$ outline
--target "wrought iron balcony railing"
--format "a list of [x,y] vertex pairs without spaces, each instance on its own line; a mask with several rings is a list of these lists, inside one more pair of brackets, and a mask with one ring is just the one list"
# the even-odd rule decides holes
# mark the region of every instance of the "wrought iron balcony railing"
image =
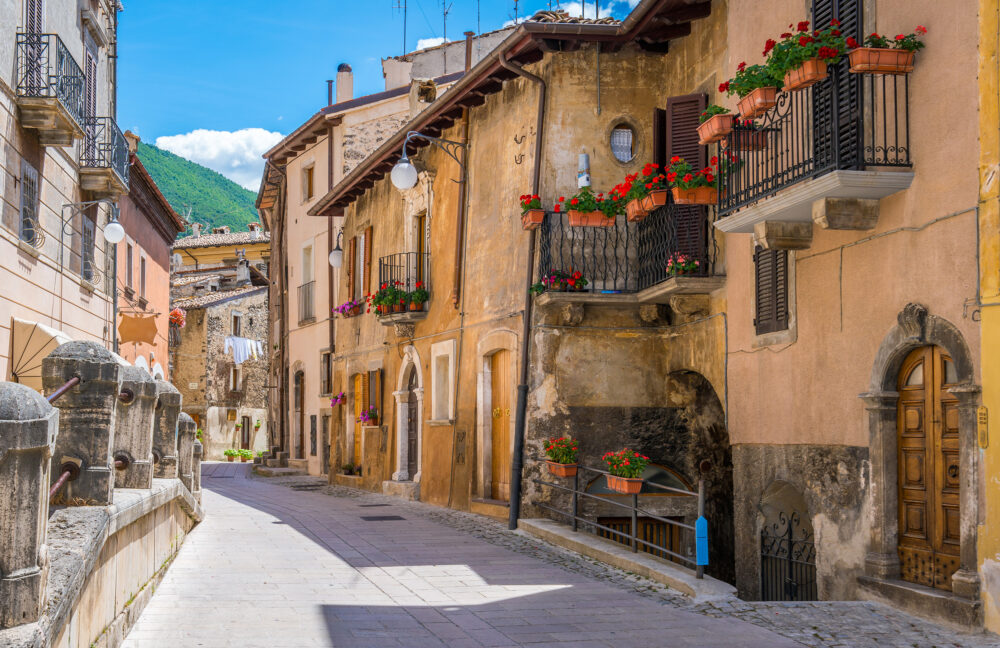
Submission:
[[619,216],[612,227],[570,227],[566,213],[548,212],[539,231],[540,262],[538,274],[543,276],[553,271],[578,272],[589,282],[584,291],[596,293],[636,293],[661,283],[674,276],[666,269],[670,260],[682,255],[690,262],[697,261],[697,268],[684,274],[704,277],[714,274],[715,246],[706,208],[675,204],[670,200],[666,205],[657,209],[640,222],[628,222],[624,216]]
[[388,283],[408,292],[415,291],[418,283],[429,292],[428,279],[430,272],[429,253],[400,253],[382,257],[379,261],[379,286]]
[[58,99],[79,124],[83,122],[84,112],[84,75],[82,70],[57,34],[19,33],[17,39],[16,94],[22,97],[50,97]]
[[129,180],[129,153],[128,144],[122,132],[114,120],[109,117],[86,117],[83,122],[85,135],[84,144],[81,151],[81,166],[92,168],[106,168],[112,170],[118,177],[127,189]]
[[837,170],[870,170],[874,168],[910,167],[908,91],[908,75],[878,75],[849,73],[846,61],[830,68],[830,77],[804,90],[779,93],[777,105],[751,126],[740,125],[727,137],[725,150],[735,155],[735,162],[720,168],[719,214],[722,218],[737,210],[793,185]]
[[315,286],[316,282],[312,281],[298,286],[299,324],[315,319],[314,298]]

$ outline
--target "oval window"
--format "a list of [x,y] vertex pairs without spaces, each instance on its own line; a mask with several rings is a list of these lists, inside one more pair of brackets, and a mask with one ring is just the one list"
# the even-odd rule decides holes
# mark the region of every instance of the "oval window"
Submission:
[[615,157],[619,162],[626,163],[632,161],[635,156],[635,133],[632,127],[623,123],[614,127],[611,132],[610,139],[610,144],[612,152]]

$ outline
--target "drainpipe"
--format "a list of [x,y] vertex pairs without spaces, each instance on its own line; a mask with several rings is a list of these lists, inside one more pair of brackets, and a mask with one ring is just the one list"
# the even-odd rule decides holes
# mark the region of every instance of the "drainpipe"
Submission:
[[[453,272],[453,287],[450,297],[454,307],[458,309],[461,289],[461,270],[463,262],[463,248],[465,211],[467,196],[468,165],[469,155],[468,147],[469,137],[469,108],[463,107],[461,125],[462,131],[460,142],[465,145],[459,193],[456,228],[455,251],[455,262]],[[465,32],[466,39],[465,60],[465,70],[466,74],[471,68],[473,31]]]
[[[328,304],[330,309],[327,314],[329,325],[329,343],[331,363],[330,374],[331,381],[329,386],[332,391],[332,361],[335,345],[335,321],[332,315],[332,311],[334,299],[334,270],[328,261],[326,265],[328,274]],[[334,127],[332,123],[328,125],[327,134],[328,143],[327,150],[328,178],[328,192],[334,187]],[[334,217],[329,215],[327,232],[328,252],[333,250],[335,244],[334,225]],[[330,99],[332,102],[332,83],[330,89]]]
[[[525,433],[530,353],[530,335],[533,303],[529,289],[532,283],[536,240],[535,230],[530,230],[529,235],[526,274],[525,298],[521,342],[520,374],[517,395],[514,442],[511,465],[511,485],[508,529],[516,529],[520,513],[521,487]],[[546,84],[544,80],[507,60],[507,52],[502,52],[498,60],[502,66],[537,85],[539,91],[536,124],[536,135],[532,183],[532,194],[539,194],[541,161],[546,95]]]

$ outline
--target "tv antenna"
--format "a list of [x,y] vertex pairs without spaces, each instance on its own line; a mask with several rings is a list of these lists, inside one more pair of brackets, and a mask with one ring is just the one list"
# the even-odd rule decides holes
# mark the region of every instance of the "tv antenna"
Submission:
[[[520,0],[513,0],[513,14],[512,18],[513,18],[514,25],[518,25],[519,4]],[[549,2],[549,3],[551,7],[551,2]]]
[[443,37],[444,43],[448,43],[447,34],[447,19],[450,12],[453,6],[453,3],[448,5],[447,0],[442,0],[443,29]]
[[398,11],[402,12],[403,18],[403,43],[402,54],[406,55],[407,51],[406,40],[407,42],[407,0],[395,0],[395,4],[393,8]]

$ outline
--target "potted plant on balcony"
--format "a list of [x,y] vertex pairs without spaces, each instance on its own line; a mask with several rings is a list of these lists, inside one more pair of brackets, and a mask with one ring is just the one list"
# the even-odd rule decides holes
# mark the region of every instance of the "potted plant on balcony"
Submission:
[[424,308],[424,304],[429,298],[429,292],[424,287],[424,282],[418,280],[415,285],[415,290],[409,293],[408,297],[409,301],[409,307],[410,311],[422,311]]
[[741,119],[753,119],[764,114],[777,104],[777,93],[781,85],[780,78],[775,78],[771,67],[759,64],[747,66],[745,62],[741,62],[738,67],[738,72],[731,80],[723,82],[719,87],[719,91],[730,95],[736,94],[740,99],[738,105],[738,111]]
[[179,328],[184,328],[186,324],[186,311],[178,306],[169,312],[169,323]]
[[358,418],[359,422],[366,426],[374,426],[378,424],[378,413],[375,407],[369,407],[361,412]]
[[550,439],[546,447],[547,464],[551,474],[563,478],[576,476],[578,467],[577,460],[577,453],[578,447],[576,441],[569,437],[561,437],[556,439]]
[[648,211],[643,207],[643,199],[647,193],[644,183],[637,181],[639,173],[626,174],[625,179],[611,190],[611,195],[621,203],[625,204],[626,217],[629,222],[638,222],[642,220],[648,215]]
[[616,452],[605,453],[602,458],[608,467],[607,483],[610,490],[623,494],[638,494],[642,488],[643,480],[641,476],[649,462],[648,457],[630,449],[626,448]]
[[235,426],[234,426],[237,431],[241,430],[242,426],[242,424],[240,423],[236,423]]
[[697,129],[700,145],[705,145],[723,140],[732,130],[735,116],[726,108],[713,104],[707,107],[699,116],[699,125]]
[[362,301],[349,300],[331,310],[336,313],[345,318],[353,317],[360,314],[362,306]]
[[898,34],[893,40],[874,32],[866,37],[862,46],[852,36],[846,39],[847,47],[852,48],[848,55],[851,73],[890,74],[897,75],[912,72],[914,65],[915,53],[926,45],[918,39],[927,33],[926,27],[918,25],[910,35]]
[[547,274],[541,277],[541,279],[530,287],[529,292],[536,296],[547,291],[559,292],[576,291],[584,291],[589,282],[580,271],[574,271],[571,269],[568,273],[561,270],[552,270]]
[[827,64],[836,64],[842,59],[846,48],[846,41],[841,32],[839,20],[833,19],[827,27],[809,32],[810,21],[802,21],[797,24],[795,33],[785,33],[781,35],[782,40],[774,45],[770,50],[767,64],[775,77],[783,76],[783,87],[789,91],[802,90],[828,77]]
[[539,196],[527,194],[520,197],[520,203],[522,210],[522,226],[524,230],[533,230],[539,227],[544,221],[545,212],[542,208]]
[[[666,205],[670,187],[665,173],[658,173],[654,175],[651,174],[646,177],[644,187],[647,193],[646,197],[643,200],[643,207],[650,213],[660,207]],[[653,165],[653,171],[659,168],[655,165]]]
[[568,200],[569,208],[567,212],[569,225],[573,227],[610,227],[614,225],[616,216],[621,210],[619,197],[613,196],[606,199],[603,193],[595,195],[589,186],[583,188]]
[[335,407],[346,403],[346,394],[342,391],[335,395],[331,399],[331,407]]
[[695,171],[691,165],[682,158],[675,156],[671,160],[671,164],[666,177],[672,189],[673,199],[676,204],[715,205],[718,201],[717,180],[716,172],[718,159],[713,157],[709,165],[700,170]]
[[259,430],[262,426],[262,421],[258,419],[257,421],[256,419],[254,426],[255,430]]
[[669,276],[674,276],[691,274],[699,270],[700,264],[699,260],[693,258],[678,252],[672,254],[669,258],[666,266],[666,270]]
[[239,451],[231,448],[227,449],[222,452],[229,462],[234,462],[237,455],[238,457]]

